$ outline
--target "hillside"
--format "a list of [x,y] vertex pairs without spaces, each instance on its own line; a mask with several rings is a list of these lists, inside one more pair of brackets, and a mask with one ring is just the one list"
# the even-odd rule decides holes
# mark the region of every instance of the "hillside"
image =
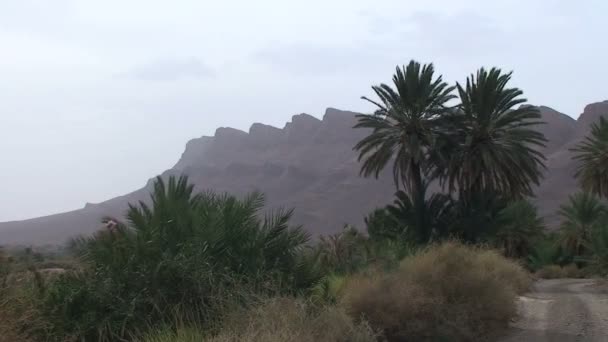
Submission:
[[[352,147],[366,132],[350,128],[355,124],[355,113],[329,108],[321,120],[306,114],[295,115],[282,129],[258,123],[252,125],[248,132],[227,128],[218,128],[213,137],[202,137],[189,141],[181,157],[174,167],[164,172],[163,176],[186,173],[198,188],[240,194],[257,189],[265,193],[269,207],[283,206],[296,208],[293,222],[302,224],[313,234],[336,232],[346,223],[362,226],[364,214],[392,200],[393,188],[391,177],[382,177],[378,180],[359,177],[359,165]],[[608,112],[608,101],[588,105],[577,121],[548,107],[539,107],[546,125],[539,127],[549,140],[545,152],[548,158],[545,180],[537,190],[536,203],[550,224],[555,224],[555,211],[568,195],[576,190],[576,183],[572,176],[575,167],[568,150],[587,133],[589,124]],[[84,208],[70,212],[22,221],[0,223],[0,244],[30,244],[59,243],[71,236],[90,233],[98,229],[100,218],[107,215],[120,216],[128,203],[147,198],[150,182],[146,186],[129,194],[97,204],[87,204]]]

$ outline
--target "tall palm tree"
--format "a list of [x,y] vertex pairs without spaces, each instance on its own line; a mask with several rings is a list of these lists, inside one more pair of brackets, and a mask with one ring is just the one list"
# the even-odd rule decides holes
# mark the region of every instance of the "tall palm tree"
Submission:
[[462,196],[481,191],[491,191],[512,198],[520,198],[524,196],[532,195],[532,186],[539,183],[544,167],[544,157],[537,147],[543,147],[546,140],[543,134],[533,128],[542,123],[540,114],[537,108],[530,106],[521,106],[527,100],[520,97],[523,93],[520,89],[507,87],[512,73],[502,73],[500,69],[494,68],[487,70],[482,68],[468,78],[465,86],[456,83],[461,103],[457,110],[450,118],[446,136],[451,141],[443,146],[448,147],[449,160],[442,177],[442,183],[448,185],[450,192],[458,190]]
[[371,87],[380,101],[375,101],[363,96],[363,98],[378,107],[373,115],[357,115],[358,121],[354,128],[372,129],[370,134],[359,142],[353,148],[359,152],[359,161],[364,160],[360,172],[365,176],[377,176],[389,163],[393,163],[392,168],[395,185],[398,190],[403,187],[409,194],[419,215],[416,225],[423,226],[424,203],[426,184],[425,175],[431,167],[428,162],[429,152],[435,143],[435,133],[438,121],[447,110],[449,101],[455,97],[452,93],[454,88],[443,81],[441,76],[435,77],[433,64],[422,65],[412,60],[406,67],[397,68],[393,80],[394,88],[386,84]]
[[578,161],[579,165],[576,174],[583,189],[603,197],[608,197],[608,121],[601,116],[599,122],[592,124],[591,129],[591,134],[587,137],[572,150],[575,154],[574,159]]
[[602,224],[606,214],[606,207],[592,194],[585,192],[581,192],[570,196],[567,204],[561,206],[559,213],[562,218],[562,221],[559,238],[559,243],[563,249],[569,256],[574,257],[583,255],[585,251],[585,246],[590,236],[591,232],[601,224]]

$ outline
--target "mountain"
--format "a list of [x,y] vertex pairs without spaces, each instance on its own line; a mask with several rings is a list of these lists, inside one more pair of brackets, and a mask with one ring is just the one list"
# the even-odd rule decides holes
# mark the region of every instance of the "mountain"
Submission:
[[[329,108],[321,120],[306,114],[295,115],[282,129],[258,123],[253,124],[247,132],[229,128],[218,128],[213,137],[205,136],[189,141],[181,157],[174,167],[164,172],[161,176],[187,174],[199,190],[209,189],[241,195],[254,190],[265,192],[268,208],[282,206],[296,209],[292,222],[301,224],[313,234],[337,232],[347,223],[363,227],[363,217],[373,209],[391,202],[394,188],[389,170],[377,179],[360,177],[357,154],[351,149],[367,132],[353,129],[356,113]],[[608,112],[608,101],[588,105],[577,121],[548,107],[539,107],[545,124],[538,127],[549,140],[543,151],[547,156],[545,181],[536,189],[537,196],[535,200],[542,214],[551,225],[557,224],[555,212],[559,206],[578,187],[572,176],[575,168],[569,149],[587,133],[589,124]],[[91,233],[100,227],[100,219],[105,215],[121,217],[128,203],[147,199],[152,183],[150,179],[145,186],[131,193],[97,204],[88,203],[81,209],[65,213],[21,221],[0,223],[0,244],[35,244],[60,243],[72,236]]]
[[[543,215],[548,225],[554,227],[559,224],[559,217],[555,214],[560,205],[564,203],[570,195],[578,190],[578,186],[574,176],[576,169],[576,164],[572,159],[573,153],[569,150],[576,146],[590,131],[590,125],[598,120],[602,116],[608,117],[608,101],[604,101],[587,105],[576,121],[574,126],[569,130],[561,133],[569,137],[561,146],[547,156],[546,164],[547,168],[544,179],[539,188],[535,190],[536,197],[535,201],[539,209],[541,215]],[[547,118],[546,122],[551,122]]]

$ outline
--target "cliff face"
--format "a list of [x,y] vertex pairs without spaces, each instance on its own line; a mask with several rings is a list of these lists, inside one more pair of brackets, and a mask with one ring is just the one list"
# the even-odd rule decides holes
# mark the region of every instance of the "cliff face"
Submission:
[[[227,127],[217,129],[213,137],[201,137],[188,142],[184,152],[175,166],[163,173],[162,177],[186,173],[200,190],[207,189],[240,195],[253,190],[265,192],[268,207],[295,207],[294,223],[301,224],[313,234],[337,232],[346,222],[363,227],[363,217],[372,210],[391,201],[394,188],[389,171],[378,179],[360,177],[357,155],[351,148],[367,133],[363,130],[354,130],[355,113],[328,108],[322,120],[306,114],[295,115],[282,129],[258,123],[252,125],[248,133]],[[608,102],[588,105],[578,121],[547,107],[539,107],[546,123],[538,128],[550,139],[544,151],[548,157],[546,179],[537,190],[536,202],[550,223],[555,224],[555,211],[568,195],[576,190],[576,184],[572,176],[574,168],[568,149],[584,136],[590,123],[608,112]],[[85,208],[66,213],[17,222],[0,223],[0,244],[27,243],[58,243],[74,235],[90,233],[98,229],[100,217],[107,215],[121,216],[127,203],[147,198],[151,181],[145,187],[132,193],[97,204],[87,204]]]
[[[546,221],[550,226],[555,227],[559,224],[559,217],[555,214],[560,205],[567,201],[568,196],[578,191],[578,184],[574,177],[577,165],[572,159],[573,155],[570,149],[577,145],[590,132],[590,125],[594,122],[598,121],[601,116],[608,117],[608,101],[604,101],[587,105],[572,128],[564,129],[560,134],[569,138],[551,153],[548,153],[546,162],[547,170],[543,181],[539,188],[535,191],[536,195],[535,201],[542,215],[546,217]],[[558,132],[558,128],[552,129],[547,127],[552,133]],[[555,134],[552,139],[554,139],[559,134]]]

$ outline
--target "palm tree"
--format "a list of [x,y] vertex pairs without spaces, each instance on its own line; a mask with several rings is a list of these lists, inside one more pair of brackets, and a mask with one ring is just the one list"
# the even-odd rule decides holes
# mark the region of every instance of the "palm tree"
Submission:
[[106,228],[94,236],[74,240],[72,247],[84,266],[84,273],[68,273],[49,293],[48,305],[52,310],[63,313],[63,320],[72,322],[70,334],[84,340],[122,340],[128,335],[149,324],[165,322],[168,314],[177,310],[189,310],[205,319],[212,314],[210,304],[225,297],[225,290],[231,285],[244,286],[253,291],[265,290],[292,292],[311,288],[321,277],[315,261],[308,252],[309,235],[299,226],[289,226],[292,210],[277,210],[260,216],[265,200],[261,193],[253,193],[240,200],[233,196],[208,193],[196,193],[186,177],[170,177],[168,183],[157,177],[149,204],[130,205],[125,222],[115,219],[106,219]]
[[357,230],[351,226],[345,225],[342,232],[326,236],[321,236],[317,247],[319,251],[320,261],[331,270],[338,273],[347,273],[355,271],[365,264],[367,256],[366,238]]
[[534,248],[534,243],[543,237],[544,226],[542,218],[538,216],[536,207],[526,200],[521,200],[511,203],[499,213],[498,221],[499,229],[494,238],[494,242],[498,247],[503,249],[506,257],[519,258],[530,254]]
[[427,182],[425,176],[433,166],[428,163],[429,153],[435,143],[435,134],[439,121],[448,108],[447,103],[455,96],[451,94],[454,88],[443,82],[442,77],[434,77],[434,68],[432,64],[421,66],[418,62],[412,61],[405,67],[397,68],[393,80],[394,88],[386,84],[372,87],[380,102],[363,97],[378,108],[373,115],[357,115],[358,121],[354,128],[372,129],[370,134],[359,142],[353,148],[359,152],[359,161],[363,160],[361,174],[365,176],[377,175],[392,161],[393,180],[398,191],[402,187],[409,193],[418,216],[415,225],[419,227],[423,225],[425,191]]
[[561,207],[559,211],[562,221],[559,238],[559,243],[565,252],[572,257],[577,257],[583,255],[586,251],[585,245],[590,237],[593,230],[603,223],[606,213],[606,207],[592,194],[585,192],[580,192],[569,197],[569,202]]
[[[423,243],[427,242],[435,237],[443,237],[446,235],[451,213],[452,203],[450,197],[444,194],[436,193],[424,199],[421,206],[424,210],[422,212],[418,211],[415,205],[409,196],[404,191],[398,191],[395,195],[396,198],[393,203],[387,206],[386,209],[389,215],[394,218],[394,221],[399,223],[402,236],[406,236],[418,242]],[[424,190],[426,193],[426,184]]]
[[591,125],[591,135],[571,150],[577,154],[573,158],[580,163],[576,172],[576,177],[578,178],[583,189],[603,197],[608,197],[608,122],[604,117],[600,117],[600,121]]
[[475,74],[467,78],[466,86],[456,83],[461,103],[456,112],[449,117],[446,134],[448,142],[443,144],[449,154],[445,172],[441,175],[442,183],[447,185],[450,191],[458,190],[463,200],[472,193],[482,191],[490,191],[511,198],[521,198],[532,194],[532,185],[539,184],[544,166],[544,157],[538,149],[546,140],[543,134],[532,128],[542,123],[538,109],[530,106],[520,106],[516,109],[513,107],[525,103],[526,99],[520,97],[523,93],[520,89],[507,87],[512,73],[503,74],[500,69],[493,68],[488,71],[482,68]]

